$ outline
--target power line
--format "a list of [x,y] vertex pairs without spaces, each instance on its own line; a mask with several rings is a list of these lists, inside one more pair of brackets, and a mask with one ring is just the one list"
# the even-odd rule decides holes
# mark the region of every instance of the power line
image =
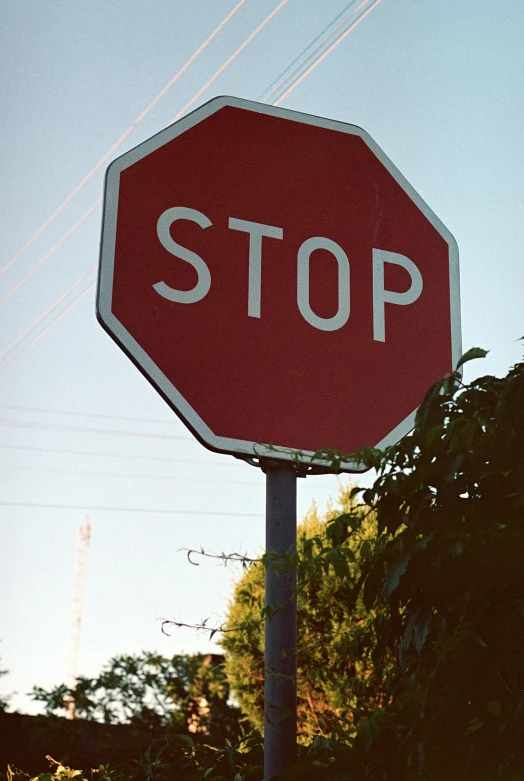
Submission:
[[[158,94],[122,135],[105,154],[55,211],[40,227],[19,251],[0,272],[0,278],[11,268],[40,235],[55,219],[114,152],[183,74],[236,13],[247,0],[241,0],[222,21]],[[101,202],[97,200],[82,217],[81,222]]]
[[113,436],[148,438],[176,441],[195,441],[194,437],[180,435],[143,432],[126,431],[92,427],[70,426],[61,424],[43,423],[36,421],[22,421],[6,419],[0,419],[0,425],[10,428],[23,428],[81,433],[92,433]]
[[[222,457],[214,461],[203,459],[192,459],[164,456],[142,455],[78,449],[6,444],[0,442],[0,449],[25,451],[39,453],[49,453],[65,455],[74,455],[103,458],[123,459],[144,462],[159,462],[193,466],[234,468],[239,467],[239,463],[246,463],[240,458],[231,457],[228,461]],[[57,467],[29,466],[24,465],[2,464],[6,467],[14,468],[74,473],[90,475],[138,477],[157,479],[164,479],[164,476],[149,475],[120,472],[101,472],[86,470],[63,470]],[[166,479],[179,480],[190,482],[215,482],[231,484],[259,485],[261,483],[234,479],[206,480],[208,479],[178,477],[169,475]],[[303,488],[315,487],[314,482],[307,482]]]
[[93,457],[102,457],[123,459],[145,461],[154,461],[185,464],[203,465],[207,466],[236,467],[241,459],[237,459],[234,461],[228,461],[221,459],[216,461],[179,458],[164,456],[140,455],[125,453],[119,453],[78,449],[64,449],[38,446],[16,445],[0,443],[0,448],[15,450],[22,450],[40,453],[57,453],[65,455],[79,455]]
[[314,59],[318,52],[324,50],[329,41],[336,36],[340,37],[341,31],[345,31],[347,24],[372,0],[363,0],[357,8],[344,18],[341,24],[324,37],[320,44],[304,59],[300,63],[286,78],[282,80],[274,90],[269,94],[264,102],[268,103],[276,95],[284,89],[286,84],[293,79],[296,74],[302,72],[309,62]]
[[72,474],[89,476],[112,477],[119,477],[137,479],[167,480],[175,482],[194,483],[220,484],[260,486],[261,482],[241,480],[233,480],[225,481],[221,478],[213,479],[209,478],[187,477],[178,475],[150,475],[139,473],[114,472],[76,469],[64,469],[57,467],[34,466],[0,463],[0,467],[7,468],[35,471],[41,471],[64,474]]
[[[383,1],[375,0],[350,27],[345,30],[312,64],[307,70],[303,72],[272,105],[278,106],[304,80],[363,20],[370,13]],[[196,94],[173,120],[171,124],[177,120],[198,98],[225,69],[280,9],[288,0],[283,0],[237,50]],[[55,319],[46,329],[14,356],[12,360],[0,369],[0,375],[15,362],[18,357],[50,330],[59,319],[75,306],[78,301],[77,299],[71,306]],[[351,16],[358,12],[368,0],[364,1]],[[101,200],[100,198],[91,208],[99,204]],[[289,79],[284,80],[285,84]],[[332,37],[332,33],[328,38]]]
[[[266,94],[271,90],[278,85],[278,89],[289,80],[296,71],[295,71],[286,78],[284,78],[289,72],[295,64],[299,62],[303,57],[325,34],[351,6],[355,4],[356,0],[351,0],[329,23],[314,39],[307,44],[307,45],[292,62],[287,65],[284,69],[274,80],[257,98],[258,101],[268,102],[274,93]],[[304,64],[302,60],[301,67]]]
[[25,275],[0,301],[0,308],[6,304],[11,298],[33,275],[51,256],[76,230],[84,221],[102,202],[102,197],[99,197],[95,202],[53,246]]
[[1,360],[42,322],[50,314],[80,285],[91,275],[96,268],[96,264],[95,264],[81,277],[41,315],[32,323],[1,352],[0,353],[0,360]]
[[177,425],[177,421],[170,421],[163,419],[147,418],[109,414],[69,410],[61,410],[48,408],[34,407],[27,407],[15,405],[0,405],[0,409],[13,411],[32,412],[39,412],[47,414],[70,416],[76,416],[86,418],[92,418],[116,420],[153,424],[159,424],[171,426]]
[[184,115],[187,111],[209,87],[226,69],[246,47],[272,19],[289,0],[282,0],[263,21],[248,37],[241,45],[215,73],[193,97],[178,113],[169,124],[172,124]]
[[[249,36],[234,53],[215,73],[184,107],[169,124],[173,123],[184,114],[190,106],[194,104],[203,93],[226,69],[243,50],[289,0],[282,0],[279,4]],[[99,197],[77,221],[41,259],[29,271],[0,301],[0,309],[49,258],[83,222],[102,202],[102,197]],[[87,181],[110,155],[113,147],[95,167],[84,181]],[[135,122],[122,137],[121,141],[135,126]],[[0,277],[12,263],[12,262],[0,273]],[[63,206],[70,201],[66,199]],[[246,0],[242,0],[238,7]],[[146,114],[142,114],[138,121]],[[168,90],[164,88],[163,94]]]
[[52,321],[30,341],[13,356],[10,361],[9,361],[0,368],[0,375],[4,373],[17,359],[33,345],[38,342],[41,338],[53,328],[56,323],[72,310],[95,286],[95,281],[93,281],[83,292],[77,295],[75,299],[60,313],[54,317]]
[[[170,124],[174,122],[182,115],[225,70],[288,1],[282,0],[254,31],[248,37],[234,53],[223,64],[177,115]],[[99,197],[82,216],[51,249],[0,302],[0,307],[10,299],[20,288],[64,242],[79,226],[90,213],[101,204],[103,198]],[[0,371],[0,375],[29,347],[41,338],[40,336],[22,350],[6,365]],[[110,155],[109,154],[101,161],[100,165]],[[45,332],[49,331],[50,326]]]
[[44,509],[59,509],[70,510],[114,512],[122,512],[148,514],[180,515],[191,516],[232,517],[243,517],[262,518],[264,513],[210,511],[204,510],[190,510],[142,508],[89,505],[57,504],[22,502],[13,502],[0,500],[0,506],[18,507]]
[[[19,450],[40,453],[55,453],[67,455],[75,455],[133,460],[144,462],[160,462],[209,467],[238,467],[242,459],[234,459],[226,460],[222,458],[216,461],[156,456],[147,456],[75,449],[67,449],[19,445],[13,445],[0,443],[0,449]],[[167,479],[175,481],[221,484],[260,486],[260,482],[231,479],[210,479],[169,475],[165,476],[137,474],[121,472],[100,472],[88,470],[63,470],[57,467],[29,466],[25,465],[1,464],[3,467],[55,472],[77,473],[86,475],[110,477],[126,477],[150,479]],[[316,490],[315,482],[306,482],[302,489]]]
[[331,46],[320,55],[314,62],[272,105],[279,106],[285,98],[287,98],[295,88],[301,84],[304,80],[351,32],[357,28],[360,24],[383,0],[375,0],[361,15],[358,19],[337,38]]

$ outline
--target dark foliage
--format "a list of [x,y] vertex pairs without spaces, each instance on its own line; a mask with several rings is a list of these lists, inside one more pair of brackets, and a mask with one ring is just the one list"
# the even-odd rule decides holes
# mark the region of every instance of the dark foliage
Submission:
[[[384,653],[390,652],[397,662],[387,685],[388,704],[381,713],[358,724],[357,744],[374,754],[388,779],[397,771],[403,779],[474,779],[524,779],[524,566],[524,363],[514,367],[503,380],[486,375],[466,387],[451,376],[431,389],[419,411],[414,433],[384,454],[372,454],[381,473],[372,488],[362,492],[364,502],[375,509],[380,537],[376,552],[364,568],[363,591],[366,608],[381,612],[374,631],[376,637],[375,662],[379,668]],[[468,357],[480,357],[484,351],[472,350]]]
[[229,687],[223,668],[223,658],[219,655],[176,655],[169,659],[157,654],[144,652],[140,655],[122,655],[111,659],[96,678],[79,677],[74,690],[62,684],[49,692],[37,687],[33,692],[34,699],[45,704],[47,713],[63,714],[65,704],[73,698],[76,717],[111,724],[135,724],[157,732],[168,725],[172,731],[184,734],[191,733],[205,737],[207,741],[218,745],[229,739],[236,739],[239,733],[239,710],[229,704]]
[[[351,581],[345,604],[336,588],[331,595],[338,600],[335,613],[347,617],[343,643],[330,645],[325,677],[338,675],[336,687],[344,686],[344,670],[348,679],[347,653],[358,655],[372,675],[374,690],[381,692],[381,705],[366,709],[360,704],[330,722],[330,735],[316,735],[308,746],[300,747],[299,762],[287,770],[279,781],[497,781],[524,781],[524,428],[524,363],[517,364],[504,379],[486,376],[464,387],[455,373],[430,390],[419,411],[414,432],[386,452],[365,447],[359,456],[379,472],[372,489],[354,489],[353,498],[361,500],[361,510],[331,518],[302,559],[296,557],[302,592],[319,622],[315,629],[321,636],[322,612],[315,603],[315,589],[307,588],[321,572],[342,578],[347,570]],[[203,756],[190,749],[195,775],[187,771],[187,779],[207,777],[211,781],[260,781],[261,744],[254,738]],[[150,773],[151,760],[142,761],[141,775],[126,776],[140,781],[178,779],[176,765]],[[362,532],[371,512],[377,525],[372,539]],[[485,352],[474,348],[462,360],[481,357]],[[252,636],[260,622],[248,621]],[[314,640],[315,654],[322,647]]]

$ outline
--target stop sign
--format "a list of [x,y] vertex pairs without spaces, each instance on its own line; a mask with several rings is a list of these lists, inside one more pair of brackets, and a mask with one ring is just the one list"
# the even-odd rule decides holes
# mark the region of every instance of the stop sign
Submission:
[[[460,354],[458,252],[453,237],[367,133],[355,126],[230,97],[216,98],[114,161],[107,171],[97,307],[98,319],[204,445],[214,450],[252,458],[263,457],[308,461],[316,451],[329,447],[350,455],[362,445],[387,446],[412,429],[415,412],[429,386],[452,370]],[[349,455],[342,468],[358,471],[360,465]]]

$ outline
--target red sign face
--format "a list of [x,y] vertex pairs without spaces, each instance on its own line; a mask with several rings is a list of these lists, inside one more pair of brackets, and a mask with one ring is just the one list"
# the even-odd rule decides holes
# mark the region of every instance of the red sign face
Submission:
[[[203,443],[212,449],[251,457],[310,458],[314,452],[326,447],[349,453],[364,445],[386,446],[412,429],[414,413],[429,386],[452,370],[460,354],[458,255],[454,239],[369,136],[353,126],[234,98],[217,98],[118,159],[108,168],[97,309],[100,321]],[[349,457],[344,467],[359,470]]]

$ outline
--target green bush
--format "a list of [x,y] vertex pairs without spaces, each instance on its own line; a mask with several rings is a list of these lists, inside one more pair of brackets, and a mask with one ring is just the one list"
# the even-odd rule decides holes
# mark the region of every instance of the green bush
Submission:
[[[524,363],[518,363],[505,378],[481,377],[466,387],[454,374],[431,389],[418,412],[414,433],[384,452],[366,447],[359,456],[379,473],[371,489],[353,489],[343,510],[323,523],[313,515],[302,526],[297,564],[303,641],[299,653],[302,736],[320,732],[299,749],[299,762],[284,772],[279,781],[356,781],[363,778],[382,781],[524,781],[524,566]],[[230,629],[242,624],[245,633],[227,632],[222,646],[235,662],[228,667],[232,684],[251,721],[260,726],[261,690],[261,567],[253,566],[238,585],[229,613]],[[184,778],[217,781],[259,781],[261,777],[261,746],[258,738],[214,750],[195,745],[185,747],[185,757],[192,765]],[[115,779],[176,781],[178,769],[164,749],[165,768],[150,754],[134,774],[107,776]],[[310,705],[303,689],[308,676],[315,696]],[[473,349],[463,360],[482,356],[484,351]]]
[[168,659],[156,653],[143,652],[139,655],[120,655],[110,660],[95,678],[79,677],[74,688],[61,685],[49,691],[36,687],[33,691],[33,698],[45,705],[47,714],[63,714],[65,705],[73,700],[76,717],[109,724],[133,724],[153,730],[169,727],[171,732],[185,733],[192,731],[204,736],[209,743],[220,744],[227,739],[237,739],[239,732],[239,710],[229,703],[229,685],[224,671],[223,658],[216,654],[176,655]]
[[[524,780],[524,566],[524,363],[518,363],[505,378],[481,377],[466,387],[455,373],[432,388],[420,408],[413,433],[385,452],[365,447],[359,456],[379,472],[372,488],[352,490],[349,499],[362,501],[360,512],[350,505],[338,518],[330,518],[319,533],[318,519],[308,520],[314,544],[308,549],[305,523],[298,559],[298,573],[307,575],[300,591],[302,631],[299,664],[298,696],[307,676],[330,718],[316,721],[314,700],[309,714],[302,694],[301,736],[319,732],[330,740],[322,744],[327,766],[314,772],[328,778],[415,779],[419,781]],[[262,633],[253,619],[250,635],[227,634],[223,640],[232,687],[252,722],[260,727],[262,694]],[[240,580],[229,612],[232,625],[247,615],[254,619],[261,606],[262,573],[255,567]],[[484,356],[484,351],[473,348],[462,361]],[[247,677],[251,664],[260,674],[251,682]],[[310,559],[314,566],[307,580]]]
[[[368,647],[370,618],[358,593],[358,583],[363,571],[359,554],[364,543],[372,551],[377,535],[377,527],[373,512],[365,515],[362,507],[357,506],[348,489],[341,490],[337,508],[330,508],[322,519],[314,506],[297,529],[297,576],[298,580],[297,611],[298,632],[297,671],[298,727],[301,742],[308,743],[314,735],[330,735],[335,724],[343,722],[351,733],[355,713],[370,715],[382,700],[382,692],[377,683]],[[264,603],[265,568],[260,561],[251,565],[238,582],[228,609],[225,631],[220,642],[226,657],[225,668],[234,694],[252,726],[263,733],[264,679],[264,626],[260,619]]]
[[[361,492],[362,498],[376,513],[380,543],[364,569],[363,594],[366,609],[377,612],[374,629],[377,670],[386,654],[395,657],[394,675],[385,680],[388,703],[375,730],[370,719],[359,724],[357,743],[380,759],[387,773],[400,766],[404,779],[482,779],[524,779],[524,657],[521,650],[524,633],[524,569],[521,564],[524,547],[524,363],[517,364],[503,380],[487,375],[466,386],[451,376],[431,389],[420,409],[413,434],[383,454],[374,455],[380,473],[372,489]],[[465,358],[482,357],[482,350],[472,350]]]

